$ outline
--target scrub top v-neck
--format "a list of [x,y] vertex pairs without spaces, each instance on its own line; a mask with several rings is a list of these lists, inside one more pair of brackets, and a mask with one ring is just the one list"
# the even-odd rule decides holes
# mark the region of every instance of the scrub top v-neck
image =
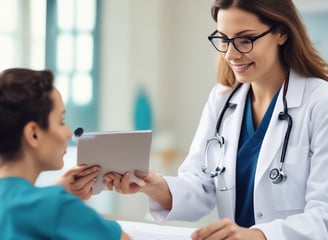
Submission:
[[252,112],[251,95],[251,91],[249,91],[246,101],[241,131],[240,134],[239,144],[237,156],[236,171],[236,201],[235,222],[239,225],[245,227],[249,227],[255,224],[254,213],[253,198],[254,182],[258,156],[260,151],[261,145],[270,121],[279,91],[274,96],[261,122],[257,129],[254,128],[254,124]]

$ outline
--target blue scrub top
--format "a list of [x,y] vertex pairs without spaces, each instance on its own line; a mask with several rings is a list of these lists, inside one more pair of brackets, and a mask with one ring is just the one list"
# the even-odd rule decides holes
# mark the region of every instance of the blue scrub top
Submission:
[[0,239],[9,240],[34,240],[38,239],[75,240],[105,239],[118,240],[121,238],[122,230],[118,223],[114,221],[106,220],[76,197],[66,192],[62,186],[57,186],[37,188],[23,178],[11,177],[7,178],[0,178]]
[[236,174],[236,201],[235,222],[240,226],[249,227],[255,224],[253,200],[254,183],[257,161],[262,142],[269,124],[279,91],[275,94],[260,124],[257,129],[254,128],[252,111],[251,96],[251,91],[249,91],[246,101],[242,125],[239,142],[239,146],[237,155]]

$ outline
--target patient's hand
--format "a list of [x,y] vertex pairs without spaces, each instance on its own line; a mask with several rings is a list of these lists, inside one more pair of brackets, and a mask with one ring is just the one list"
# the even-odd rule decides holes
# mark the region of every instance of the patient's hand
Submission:
[[81,166],[75,166],[70,169],[67,171],[56,180],[56,184],[61,184],[65,187],[66,191],[70,192],[78,197],[83,200],[86,200],[90,198],[92,194],[93,189],[93,185],[100,171],[100,167],[95,166],[90,168],[84,165],[79,165]]

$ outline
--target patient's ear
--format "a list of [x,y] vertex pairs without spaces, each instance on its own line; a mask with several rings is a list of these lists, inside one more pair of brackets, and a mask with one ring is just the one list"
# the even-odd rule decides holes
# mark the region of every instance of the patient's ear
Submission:
[[23,130],[23,138],[24,138],[26,143],[33,147],[37,147],[39,144],[38,134],[39,128],[36,122],[32,121],[29,121],[25,126]]

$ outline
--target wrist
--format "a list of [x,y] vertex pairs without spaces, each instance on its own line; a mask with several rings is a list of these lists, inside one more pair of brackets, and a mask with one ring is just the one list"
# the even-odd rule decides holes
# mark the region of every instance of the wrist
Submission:
[[148,176],[147,175],[146,185],[140,189],[140,192],[142,192],[152,199],[157,202],[165,209],[170,210],[172,207],[172,196],[167,183],[165,179],[161,176],[153,173]]
[[165,181],[161,176],[154,173],[150,172],[148,176],[144,179],[145,183],[145,185],[141,187],[140,192],[142,192],[147,195],[152,195],[153,193],[157,193],[157,190],[161,188],[161,186]]
[[257,228],[253,228],[249,229],[253,232],[253,236],[256,237],[252,239],[261,240],[267,240],[267,239],[262,231],[263,230],[261,230]]

